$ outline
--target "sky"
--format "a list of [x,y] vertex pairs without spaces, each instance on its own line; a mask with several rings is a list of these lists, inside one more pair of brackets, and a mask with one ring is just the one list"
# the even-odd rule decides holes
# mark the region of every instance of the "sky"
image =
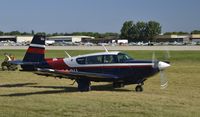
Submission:
[[17,30],[21,32],[30,32],[33,30],[36,32],[41,32],[52,33],[57,32],[62,33],[83,32],[100,32],[98,33],[113,32],[120,33],[120,30],[124,22],[130,20],[134,22],[142,21],[147,22],[152,20],[156,21],[160,23],[162,27],[162,32],[182,31],[186,32],[190,32],[194,30],[200,30],[200,14],[199,16],[200,8],[200,0],[0,0],[0,30],[4,32],[14,31]]

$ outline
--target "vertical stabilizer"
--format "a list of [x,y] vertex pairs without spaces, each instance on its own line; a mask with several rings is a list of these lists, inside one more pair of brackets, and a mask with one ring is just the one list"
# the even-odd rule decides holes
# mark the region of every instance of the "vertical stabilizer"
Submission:
[[37,65],[35,64],[43,61],[44,61],[45,45],[45,36],[41,35],[34,35],[34,36],[28,49],[27,50],[25,55],[23,59],[23,62],[31,62],[29,63],[33,62],[33,65],[23,65],[21,66],[23,70],[33,70],[35,65]]

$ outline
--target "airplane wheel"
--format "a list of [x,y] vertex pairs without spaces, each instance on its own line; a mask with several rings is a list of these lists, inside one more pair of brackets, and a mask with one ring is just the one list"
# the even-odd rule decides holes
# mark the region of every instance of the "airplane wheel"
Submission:
[[4,63],[3,61],[1,65],[2,71],[5,71],[7,67],[7,63],[4,61]]
[[12,64],[8,66],[8,70],[14,71],[17,70],[17,66]]
[[3,65],[2,70],[3,71],[5,71],[5,67]]
[[137,85],[135,89],[136,92],[142,92],[143,91],[143,87],[141,85]]

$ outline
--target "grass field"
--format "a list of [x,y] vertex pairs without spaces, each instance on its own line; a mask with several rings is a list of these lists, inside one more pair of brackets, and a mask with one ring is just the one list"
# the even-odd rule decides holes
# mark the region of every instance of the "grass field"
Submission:
[[[70,85],[73,81],[66,79],[57,79],[50,77],[46,77],[38,76],[30,72],[10,71],[0,71],[0,117],[60,117],[64,116],[81,117],[123,117],[176,117],[200,117],[200,51],[171,51],[171,67],[165,72],[169,82],[168,88],[164,90],[160,90],[159,74],[146,81],[144,87],[144,92],[138,93],[134,91],[135,85],[131,85],[118,89],[113,89],[109,83],[92,83],[92,91],[82,93],[77,91],[77,84],[74,85]],[[151,59],[152,51],[125,51],[136,59]],[[19,59],[23,57],[25,50],[1,50],[1,55],[5,52],[12,53]],[[47,51],[47,57],[65,57],[64,51]],[[85,53],[98,52],[96,51],[68,51],[72,55],[77,55]],[[161,51],[156,51],[157,58],[163,60],[163,56],[165,53]],[[3,60],[3,56],[0,55],[0,60]]]

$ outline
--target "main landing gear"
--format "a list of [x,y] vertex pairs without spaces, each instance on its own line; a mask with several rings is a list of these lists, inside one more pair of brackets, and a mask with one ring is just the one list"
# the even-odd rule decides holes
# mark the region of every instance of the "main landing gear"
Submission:
[[91,82],[89,80],[85,79],[77,79],[76,81],[78,85],[78,90],[82,92],[86,92],[91,90]]

